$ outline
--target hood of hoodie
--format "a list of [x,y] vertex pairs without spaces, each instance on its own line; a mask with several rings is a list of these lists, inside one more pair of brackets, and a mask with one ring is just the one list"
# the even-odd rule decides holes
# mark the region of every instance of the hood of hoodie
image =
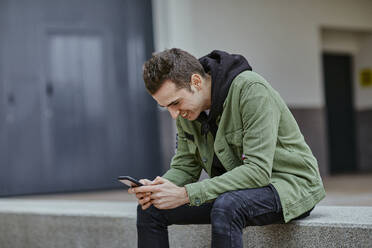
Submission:
[[202,123],[202,134],[206,135],[210,130],[215,138],[217,128],[216,119],[222,112],[223,108],[223,104],[227,96],[229,89],[234,78],[239,74],[244,71],[252,69],[248,62],[242,55],[234,54],[230,54],[224,51],[214,50],[209,54],[200,58],[199,61],[202,65],[206,73],[210,74],[212,83],[211,92],[211,106],[210,111],[208,117],[205,112],[201,113],[197,120]]

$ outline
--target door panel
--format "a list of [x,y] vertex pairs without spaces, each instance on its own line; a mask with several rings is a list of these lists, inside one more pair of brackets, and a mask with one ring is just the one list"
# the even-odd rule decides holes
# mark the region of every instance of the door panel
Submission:
[[[3,134],[0,154],[7,154],[0,157],[0,196],[9,195],[114,188],[123,187],[116,180],[116,176],[127,174],[140,178],[152,178],[161,172],[161,160],[156,112],[156,104],[145,91],[141,76],[142,62],[153,53],[153,45],[151,11],[151,1],[109,0],[35,0],[31,2],[23,0],[0,1],[0,16],[1,21],[0,54],[0,89],[4,90],[0,110],[0,134]],[[137,44],[128,45],[130,40],[135,40]],[[135,52],[129,50],[136,46]]]
[[356,156],[354,115],[352,81],[352,59],[350,55],[334,54],[326,54],[323,55],[323,68],[325,87],[327,113],[328,129],[329,156],[330,162],[330,173],[336,173],[351,172],[356,171],[357,165]]
[[50,118],[52,145],[53,159],[53,163],[60,175],[59,180],[79,184],[81,175],[84,174],[91,179],[86,179],[85,185],[90,182],[93,175],[104,168],[105,148],[107,145],[104,109],[105,107],[103,95],[103,49],[101,37],[91,35],[53,34],[48,37],[49,43],[50,65],[50,75],[46,91],[48,96]]

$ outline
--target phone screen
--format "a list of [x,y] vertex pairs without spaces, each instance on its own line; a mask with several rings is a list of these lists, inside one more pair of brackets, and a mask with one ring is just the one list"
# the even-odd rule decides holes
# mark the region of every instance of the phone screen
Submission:
[[130,187],[135,187],[142,186],[144,185],[137,180],[131,177],[127,176],[121,176],[117,179],[121,182]]
[[130,187],[135,187],[140,186],[135,183],[129,180],[125,179],[122,179],[120,180],[119,181],[125,184]]

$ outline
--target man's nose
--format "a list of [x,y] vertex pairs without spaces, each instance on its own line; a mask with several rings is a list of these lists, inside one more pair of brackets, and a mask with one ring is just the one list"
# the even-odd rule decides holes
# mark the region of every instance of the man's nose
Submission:
[[175,109],[171,107],[168,107],[168,110],[173,119],[175,119],[179,116],[180,112],[178,109]]

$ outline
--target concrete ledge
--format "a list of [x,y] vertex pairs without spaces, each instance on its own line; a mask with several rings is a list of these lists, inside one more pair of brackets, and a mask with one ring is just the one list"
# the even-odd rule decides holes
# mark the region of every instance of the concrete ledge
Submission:
[[[0,248],[26,248],[43,247],[54,248],[113,247],[136,247],[137,237],[135,223],[136,203],[109,202],[25,200],[14,200],[2,199],[0,203]],[[372,247],[372,207],[332,207],[320,206],[315,208],[310,217],[283,225],[272,225],[261,227],[247,227],[244,232],[244,241],[245,247]],[[171,247],[210,247],[210,225],[190,225],[186,226],[170,226],[170,241]]]

